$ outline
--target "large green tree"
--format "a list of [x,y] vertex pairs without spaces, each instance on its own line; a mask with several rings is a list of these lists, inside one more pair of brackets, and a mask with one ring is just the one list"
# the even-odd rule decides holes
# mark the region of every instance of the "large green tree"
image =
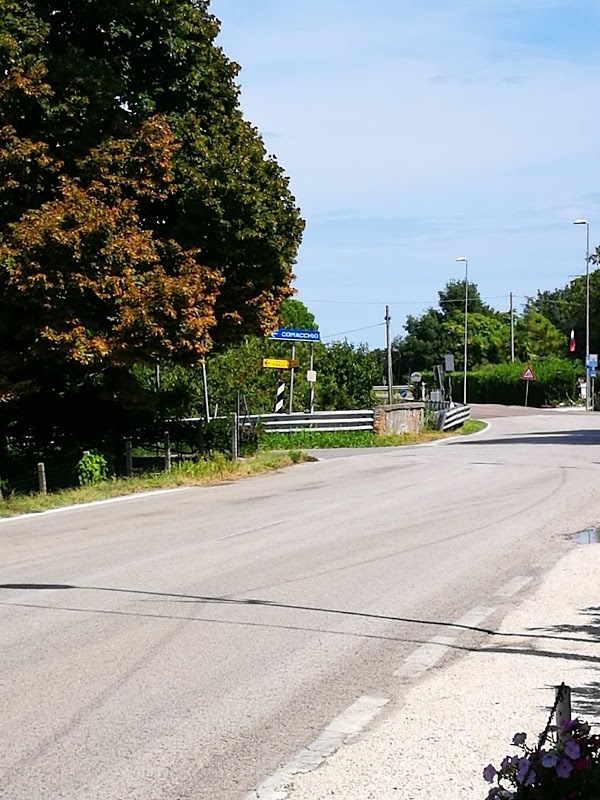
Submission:
[[[281,167],[267,153],[258,131],[242,117],[236,80],[239,67],[214,43],[220,27],[203,0],[0,0],[0,393],[5,402],[30,394],[22,406],[12,410],[21,425],[28,413],[39,416],[39,397],[67,424],[83,392],[92,417],[102,397],[127,399],[131,365],[164,361],[193,365],[207,352],[276,327],[281,302],[290,295],[294,263],[304,224]],[[118,414],[107,414],[116,426]]]
[[[586,330],[586,280],[583,275],[572,280],[564,286],[553,290],[539,291],[535,298],[529,298],[527,308],[541,313],[563,337],[564,348],[562,352],[566,351],[571,330],[574,330],[576,343],[575,356],[583,360],[585,356]],[[600,260],[600,251],[597,250],[591,259],[590,288],[590,352],[595,353],[600,352],[600,271],[596,268]]]
[[[406,335],[394,341],[400,356],[401,368],[404,377],[414,370],[431,370],[435,364],[440,363],[446,354],[454,354],[457,366],[462,364],[465,292],[465,280],[454,280],[447,283],[439,293],[439,309],[430,308],[419,316],[409,316],[405,325]],[[504,322],[502,316],[493,310],[483,302],[476,284],[469,282],[468,308],[471,331],[469,335],[469,343],[475,364],[485,363],[495,358],[503,335]]]
[[[0,199],[0,279],[6,302],[25,311],[39,348],[51,352],[58,341],[67,343],[63,356],[86,362],[129,356],[133,325],[139,352],[133,347],[132,358],[159,355],[191,360],[212,344],[267,330],[275,324],[281,300],[291,293],[292,269],[303,225],[281,168],[266,152],[259,133],[242,117],[235,80],[239,68],[214,43],[219,27],[206,2],[187,0],[115,0],[107,4],[88,0],[2,0],[0,22]],[[147,286],[163,283],[162,297]]]

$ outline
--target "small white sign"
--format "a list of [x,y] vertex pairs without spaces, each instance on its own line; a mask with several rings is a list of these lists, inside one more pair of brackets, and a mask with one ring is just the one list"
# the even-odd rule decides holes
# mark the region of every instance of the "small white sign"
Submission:
[[410,377],[411,382],[416,383],[420,383],[421,381],[421,373],[417,372],[413,372]]
[[315,370],[308,370],[306,374],[306,376],[307,382],[311,383],[315,383],[317,378],[317,374]]

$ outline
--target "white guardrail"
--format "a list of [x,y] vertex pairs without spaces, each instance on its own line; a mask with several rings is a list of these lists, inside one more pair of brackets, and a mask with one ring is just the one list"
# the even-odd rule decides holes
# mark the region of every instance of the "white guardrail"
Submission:
[[451,430],[463,424],[466,420],[470,418],[471,409],[469,405],[456,404],[442,410],[437,413],[437,428],[444,431]]
[[326,411],[320,411],[312,413],[299,413],[285,414],[277,413],[255,415],[245,418],[253,423],[257,423],[261,425],[265,432],[280,433],[289,433],[300,430],[317,430],[325,432],[336,431],[355,431],[362,430],[373,431],[375,414],[373,408],[364,410]]

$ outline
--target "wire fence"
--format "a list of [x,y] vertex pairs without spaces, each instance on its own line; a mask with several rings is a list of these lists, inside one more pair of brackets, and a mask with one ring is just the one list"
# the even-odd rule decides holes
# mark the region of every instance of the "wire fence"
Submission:
[[98,453],[105,458],[109,476],[121,477],[168,471],[175,464],[210,456],[216,453],[232,453],[234,449],[232,442],[234,427],[238,428],[236,437],[235,452],[245,454],[259,446],[256,426],[245,425],[246,415],[240,416],[239,421],[234,424],[232,415],[220,417],[209,422],[202,418],[171,420],[124,438],[110,448],[99,448],[95,450],[74,450],[53,452],[42,455],[29,452],[11,458],[6,456],[0,463],[0,492],[3,497],[72,488],[80,485],[79,462],[86,453]]

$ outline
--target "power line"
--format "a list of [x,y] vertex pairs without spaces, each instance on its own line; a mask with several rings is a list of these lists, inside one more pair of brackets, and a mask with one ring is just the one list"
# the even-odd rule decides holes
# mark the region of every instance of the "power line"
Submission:
[[375,328],[382,327],[385,325],[385,322],[380,323],[373,325],[367,326],[360,328],[341,332],[334,334],[327,335],[320,337],[323,339],[335,338],[335,337],[347,334]]
[[[372,305],[376,306],[395,305],[427,305],[443,303],[464,303],[464,298],[454,299],[448,299],[442,301],[438,298],[434,300],[391,301],[386,303],[382,301],[355,301],[333,300],[323,300],[305,299],[301,301],[305,303],[320,304],[355,305]],[[497,296],[485,297],[479,298],[483,301],[498,299],[508,299],[510,294]]]

